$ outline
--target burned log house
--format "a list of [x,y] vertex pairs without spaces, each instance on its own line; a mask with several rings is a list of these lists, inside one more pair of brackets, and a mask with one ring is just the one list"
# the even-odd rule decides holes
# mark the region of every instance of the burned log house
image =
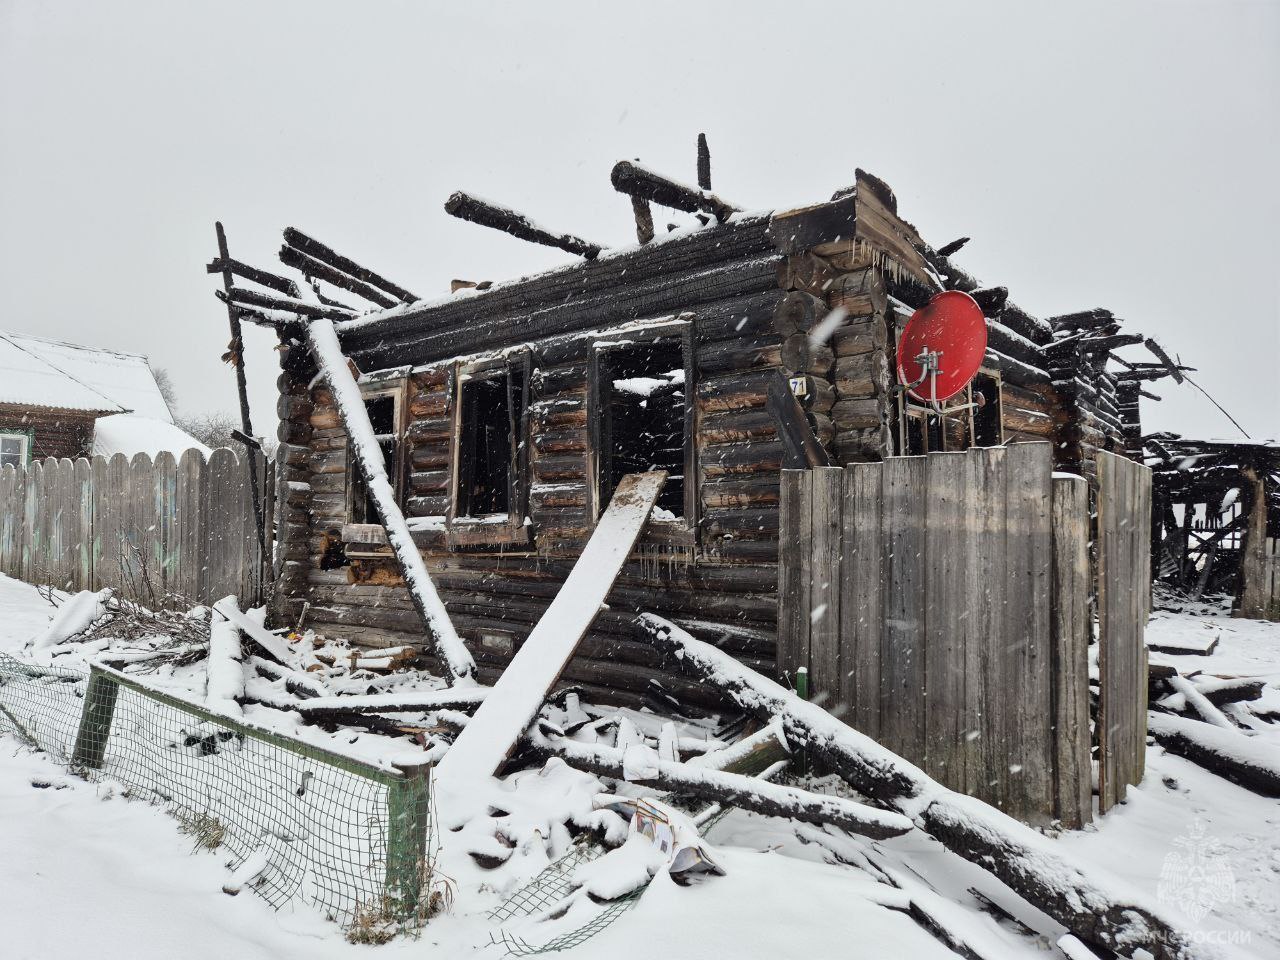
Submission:
[[[933,250],[898,213],[894,192],[880,180],[859,170],[854,184],[813,207],[745,214],[710,192],[709,168],[694,189],[624,161],[612,179],[634,206],[639,244],[614,250],[540,228],[522,216],[457,193],[446,206],[455,215],[572,252],[583,259],[559,269],[503,283],[456,284],[449,297],[425,301],[295,229],[286,230],[281,260],[302,272],[318,297],[301,304],[294,281],[223,258],[208,267],[250,282],[218,291],[244,319],[277,327],[281,340],[277,621],[306,625],[373,645],[420,641],[422,629],[350,457],[349,437],[296,327],[299,314],[333,318],[343,351],[355,367],[388,472],[432,579],[488,683],[500,673],[560,588],[622,475],[653,468],[670,474],[652,519],[564,676],[608,703],[714,702],[715,691],[661,669],[658,653],[634,634],[638,611],[660,614],[766,674],[775,675],[778,608],[779,487],[781,467],[824,461],[840,465],[939,450],[1050,440],[1056,468],[1093,476],[1097,451],[1126,449],[1119,378],[1106,370],[1113,348],[1143,341],[1102,309],[1042,320],[1013,302],[1004,287],[982,287],[951,261],[964,239]],[[958,412],[938,418],[905,402],[894,381],[896,337],[911,312],[943,288],[969,291],[987,316],[990,349]],[[695,213],[704,224],[655,236],[650,203]],[[377,308],[360,313],[342,302],[351,292]]]

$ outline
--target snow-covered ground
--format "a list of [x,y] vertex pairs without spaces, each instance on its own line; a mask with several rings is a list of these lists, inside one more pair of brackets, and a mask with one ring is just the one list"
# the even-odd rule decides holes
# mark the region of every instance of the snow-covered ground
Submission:
[[[507,950],[490,942],[498,928],[486,916],[510,889],[495,872],[464,863],[456,867],[457,901],[450,914],[430,921],[419,940],[402,939],[380,948],[349,945],[339,928],[303,905],[276,912],[252,893],[232,898],[220,892],[227,877],[225,853],[192,852],[192,843],[159,808],[120,796],[109,784],[86,784],[10,737],[0,736],[0,957],[80,960],[87,955],[134,960],[185,958],[357,957],[375,949],[386,956],[503,957]],[[988,874],[918,833],[877,842],[735,811],[705,834],[724,873],[681,888],[660,872],[636,906],[568,956],[584,958],[723,956],[750,958],[954,957],[903,910],[907,896],[928,904],[992,957],[1053,957],[1061,928],[1017,899]],[[1180,894],[1209,891],[1203,917],[1184,912],[1187,925],[1225,956],[1280,957],[1280,802],[1259,797],[1155,746],[1149,748],[1147,777],[1124,805],[1085,830],[1055,840],[1086,863],[1119,875],[1178,917]],[[1149,632],[1151,640],[1217,634],[1220,644],[1210,657],[1166,657],[1181,670],[1269,677],[1264,703],[1280,701],[1280,626],[1194,614],[1155,614]],[[52,611],[30,586],[0,576],[0,650],[16,650],[47,627]],[[1262,725],[1256,736],[1280,749],[1280,724]],[[1203,872],[1189,881],[1174,869],[1191,861]]]

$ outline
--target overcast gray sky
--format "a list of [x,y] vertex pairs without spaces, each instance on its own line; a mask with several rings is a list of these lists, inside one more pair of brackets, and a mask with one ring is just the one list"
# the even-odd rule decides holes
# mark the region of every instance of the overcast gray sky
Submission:
[[[631,157],[692,181],[696,133],[709,134],[717,192],[746,208],[779,208],[825,199],[862,165],[895,187],[901,212],[935,245],[968,234],[960,263],[1040,316],[1105,305],[1201,370],[1197,378],[1255,435],[1280,436],[1280,185],[1280,4],[1272,2],[940,3],[523,4],[60,2],[0,2],[0,328],[141,352],[172,373],[184,411],[234,410],[234,375],[220,361],[227,321],[202,265],[215,253],[213,220],[224,220],[234,256],[272,267],[283,227],[295,224],[426,297],[446,293],[450,278],[499,279],[564,262],[567,256],[448,218],[441,205],[452,190],[464,187],[606,245],[634,242],[628,202],[609,188],[610,165]],[[1235,436],[1232,426],[1191,388],[1159,383],[1163,404],[1145,403],[1145,425],[1194,435]],[[274,424],[275,357],[264,334],[253,336],[248,363],[258,430]]]

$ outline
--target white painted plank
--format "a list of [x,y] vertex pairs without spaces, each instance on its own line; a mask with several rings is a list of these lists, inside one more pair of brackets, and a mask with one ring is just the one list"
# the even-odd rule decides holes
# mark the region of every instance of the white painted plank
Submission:
[[[592,536],[559,592],[440,764],[436,776],[437,789],[451,800],[460,799],[468,786],[494,774],[533,719],[600,610],[614,582],[647,521],[668,474],[662,471],[624,476]],[[442,817],[452,819],[442,802]]]

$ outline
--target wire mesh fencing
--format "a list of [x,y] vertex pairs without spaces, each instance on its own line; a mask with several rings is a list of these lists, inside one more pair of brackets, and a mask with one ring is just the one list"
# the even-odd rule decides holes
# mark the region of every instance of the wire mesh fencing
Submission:
[[0,731],[10,731],[89,780],[117,782],[126,793],[165,806],[197,847],[228,852],[236,868],[251,859],[266,866],[246,884],[276,908],[294,900],[309,903],[346,927],[417,929],[442,894],[432,886],[433,847],[428,768],[384,769],[206,709],[114,671],[93,666],[88,674],[64,668],[33,665],[0,653]]
[[[549,864],[527,884],[519,889],[489,914],[490,919],[501,924],[515,919],[540,915],[553,919],[576,887],[574,876],[578,867],[602,856],[608,849],[592,838],[582,838],[563,856]],[[637,904],[646,887],[642,887],[619,898],[598,905],[598,909],[583,923],[540,944],[533,944],[505,930],[500,930],[496,936],[491,935],[492,942],[507,948],[506,956],[521,957],[564,951],[580,945],[600,933]]]

